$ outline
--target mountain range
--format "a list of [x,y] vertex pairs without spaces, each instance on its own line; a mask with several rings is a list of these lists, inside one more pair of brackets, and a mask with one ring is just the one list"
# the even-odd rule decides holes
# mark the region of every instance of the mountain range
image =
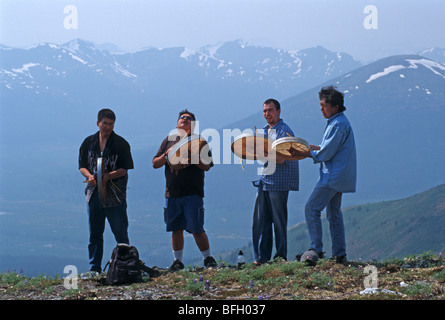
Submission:
[[[128,196],[131,240],[151,264],[165,265],[171,263],[169,237],[162,218],[164,180],[163,171],[151,169],[151,160],[161,141],[175,125],[178,111],[186,107],[196,114],[200,122],[200,129],[215,128],[222,134],[223,129],[263,128],[265,122],[261,110],[262,102],[269,97],[279,98],[282,105],[282,116],[296,134],[314,144],[319,143],[326,124],[319,111],[318,91],[322,85],[334,84],[345,93],[346,114],[352,123],[358,150],[358,193],[344,196],[344,205],[348,206],[401,198],[427,189],[445,182],[445,148],[441,123],[445,117],[445,65],[426,56],[440,57],[441,49],[428,50],[422,55],[393,56],[363,65],[348,54],[332,52],[320,47],[295,52],[249,45],[240,40],[191,50],[182,47],[163,49],[152,48],[134,53],[117,54],[99,49],[90,42],[75,40],[63,45],[41,44],[24,49],[0,47],[0,84],[2,124],[0,130],[0,235],[3,246],[0,253],[11,261],[42,261],[42,257],[48,257],[61,270],[60,265],[75,264],[83,265],[86,255],[87,228],[82,179],[77,169],[78,148],[85,137],[95,132],[97,111],[103,107],[110,107],[118,113],[115,130],[130,142],[136,168],[130,172]],[[207,173],[205,190],[206,226],[214,252],[242,246],[250,240],[251,217],[256,191],[250,181],[257,179],[256,170],[259,164],[241,166],[239,160],[234,157],[231,165],[218,164]],[[303,221],[302,208],[317,179],[318,167],[305,159],[300,161],[300,191],[291,193],[289,200],[289,226]],[[191,238],[186,238],[186,257],[197,253]],[[111,252],[114,241],[107,230],[105,252]]]
[[[321,47],[313,48],[296,52],[249,45],[240,40],[194,50],[182,47],[162,49],[152,48],[133,53],[115,54],[99,49],[91,42],[77,39],[62,45],[43,43],[24,49],[1,47],[0,82],[2,86],[2,103],[9,112],[4,115],[11,119],[3,130],[3,136],[10,140],[14,128],[7,125],[34,119],[43,113],[51,115],[50,120],[63,116],[70,117],[76,126],[62,128],[67,136],[72,139],[82,129],[87,130],[89,122],[82,121],[84,116],[94,117],[96,110],[102,106],[114,107],[121,122],[132,128],[132,134],[138,136],[138,142],[157,141],[165,135],[165,131],[175,125],[175,117],[180,110],[187,107],[196,113],[201,124],[207,127],[218,128],[233,121],[250,115],[261,104],[264,95],[282,99],[303,91],[323,81],[342,74],[361,65],[348,54],[329,51]],[[24,119],[23,110],[28,112],[36,105],[36,112]],[[49,122],[42,125],[57,130],[61,128]],[[11,113],[13,105],[17,113]],[[223,110],[215,116],[215,110]]]

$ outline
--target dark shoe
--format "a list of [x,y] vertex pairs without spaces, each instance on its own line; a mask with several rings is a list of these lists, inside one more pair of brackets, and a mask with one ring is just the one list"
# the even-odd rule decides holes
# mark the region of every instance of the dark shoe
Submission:
[[210,256],[204,259],[204,264],[205,268],[217,267],[217,264],[215,260],[212,256]]
[[184,269],[184,265],[180,260],[176,259],[170,267],[170,271],[178,271],[182,269]]
[[276,262],[280,260],[287,261],[287,257],[280,256],[276,254],[275,254],[273,258],[274,259],[272,260]]
[[347,262],[346,253],[345,255],[337,257],[335,257],[335,262],[339,264],[346,264]]
[[155,267],[151,268],[145,265],[146,264],[142,262],[141,267],[142,271],[146,273],[151,278],[155,278],[160,276],[161,274],[161,272],[157,270],[157,267]]
[[90,269],[91,272],[94,272],[101,273],[102,271],[101,267],[96,266],[92,266]]

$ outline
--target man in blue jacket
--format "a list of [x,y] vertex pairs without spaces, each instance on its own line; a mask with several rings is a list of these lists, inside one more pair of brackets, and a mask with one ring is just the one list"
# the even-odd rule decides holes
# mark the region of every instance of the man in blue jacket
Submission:
[[320,259],[324,256],[323,252],[321,212],[327,206],[326,214],[330,225],[330,231],[332,243],[332,254],[338,263],[346,263],[346,249],[345,234],[341,204],[343,193],[351,193],[356,191],[356,150],[353,130],[347,118],[344,114],[344,95],[333,87],[329,86],[321,89],[319,96],[322,115],[328,120],[320,146],[310,145],[310,151],[305,153],[294,151],[294,153],[313,158],[314,163],[320,163],[320,177],[305,207],[305,216],[311,243],[309,250],[314,250]]

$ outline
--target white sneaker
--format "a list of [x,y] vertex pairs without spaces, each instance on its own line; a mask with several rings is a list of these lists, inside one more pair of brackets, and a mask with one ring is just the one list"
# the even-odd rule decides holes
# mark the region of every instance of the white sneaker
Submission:
[[87,271],[89,272],[85,272],[80,275],[80,278],[85,280],[92,279],[100,279],[101,277],[101,273],[94,271]]

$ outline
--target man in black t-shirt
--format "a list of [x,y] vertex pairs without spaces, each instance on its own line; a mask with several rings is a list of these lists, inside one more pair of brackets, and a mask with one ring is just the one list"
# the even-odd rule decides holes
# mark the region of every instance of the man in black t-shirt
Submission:
[[[164,210],[164,219],[167,231],[172,232],[172,244],[174,260],[170,270],[174,271],[179,270],[184,268],[182,261],[184,242],[183,230],[193,234],[196,243],[203,256],[205,267],[216,267],[216,263],[210,252],[210,247],[207,235],[203,227],[204,221],[204,209],[203,205],[204,189],[204,172],[209,170],[213,166],[213,162],[208,160],[204,161],[200,158],[198,163],[190,162],[191,164],[181,169],[175,169],[168,163],[168,155],[175,144],[193,133],[195,118],[194,114],[186,110],[180,112],[177,124],[178,133],[164,139],[157,153],[153,159],[153,167],[156,169],[165,166],[166,188],[165,192],[166,202]],[[210,160],[211,155],[209,151]]]
[[[126,193],[128,178],[127,170],[134,168],[133,161],[129,143],[113,131],[116,117],[113,111],[109,109],[101,109],[98,114],[97,124],[99,131],[84,140],[79,151],[79,170],[86,179],[87,184],[85,191],[88,213],[90,238],[88,244],[90,272],[102,272],[101,265],[103,253],[103,235],[105,227],[105,220],[107,218],[117,243],[129,244]],[[97,160],[101,156],[103,169],[102,184],[105,196],[101,201],[98,195],[97,180]]]

